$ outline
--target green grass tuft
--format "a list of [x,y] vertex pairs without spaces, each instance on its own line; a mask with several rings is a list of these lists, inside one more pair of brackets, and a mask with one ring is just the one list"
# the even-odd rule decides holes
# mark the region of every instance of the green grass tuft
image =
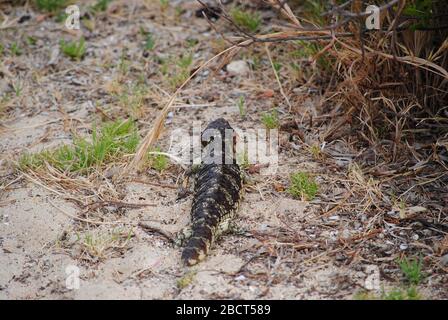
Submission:
[[177,88],[189,78],[191,70],[191,66],[193,62],[193,55],[190,51],[190,53],[186,53],[181,56],[176,58],[172,57],[165,59],[161,59],[161,65],[160,70],[172,88]]
[[18,42],[13,42],[11,45],[10,50],[12,55],[15,56],[20,56],[22,54],[22,50],[21,49],[17,43]]
[[353,300],[376,300],[379,298],[374,295],[374,294],[367,291],[361,290],[357,292],[353,295]]
[[159,172],[161,172],[167,168],[169,163],[168,158],[166,155],[162,154],[158,154],[156,153],[161,152],[161,149],[157,147],[151,152],[156,152],[154,153],[149,153],[148,155],[148,159],[151,167]]
[[53,13],[64,8],[68,5],[69,0],[36,0],[35,3],[37,7],[39,10],[48,12]]
[[410,284],[415,285],[419,285],[422,280],[423,280],[424,276],[422,272],[422,270],[423,264],[421,259],[413,258],[415,259],[409,259],[405,257],[405,258],[402,259],[398,261],[398,263],[402,272],[406,278],[406,279]]
[[188,272],[177,280],[176,282],[177,288],[181,290],[185,288],[192,283],[197,272],[195,271],[190,271]]
[[153,36],[152,33],[148,32],[146,35],[145,43],[144,47],[146,51],[147,50],[152,51],[154,49],[155,45],[155,41]]
[[294,197],[301,198],[308,200],[313,200],[316,195],[318,190],[318,186],[314,179],[306,173],[298,172],[291,175],[290,180],[290,186],[287,191]]
[[384,300],[420,300],[423,298],[422,297],[418,290],[415,286],[411,286],[410,288],[404,289],[396,288],[391,291],[387,293],[383,293],[382,297],[380,297]]
[[142,116],[142,107],[144,106],[145,98],[148,92],[147,86],[143,83],[137,83],[123,87],[123,89],[117,96],[118,99],[123,109],[126,110],[128,115],[133,118],[138,118]]
[[182,69],[186,69],[190,67],[193,61],[193,56],[190,52],[189,54],[182,55],[182,57],[180,57],[177,63],[178,66]]
[[231,10],[230,14],[234,23],[241,28],[247,30],[245,31],[255,32],[259,29],[261,22],[261,18],[259,14],[245,11],[237,7],[236,7]]
[[134,152],[139,142],[139,138],[133,120],[119,121],[104,124],[99,132],[95,127],[89,140],[79,137],[74,140],[73,145],[64,145],[54,150],[41,152],[36,154],[24,154],[19,160],[19,168],[24,170],[29,169],[35,169],[43,166],[47,163],[63,171],[78,172],[87,172],[90,167],[98,167],[119,157]]
[[279,125],[279,121],[277,111],[274,109],[269,112],[262,114],[261,119],[262,123],[264,124],[267,129],[274,129],[278,127]]
[[373,293],[365,291],[360,291],[354,294],[353,299],[356,300],[422,300],[423,297],[415,286],[413,286],[406,288],[394,288],[390,291],[386,292],[383,291],[379,297]]
[[63,53],[72,59],[81,60],[84,55],[86,51],[85,39],[82,36],[77,43],[76,41],[73,42],[66,42],[65,40],[61,40],[60,42],[60,46]]
[[106,11],[108,6],[113,0],[97,0],[95,4],[92,7],[93,11],[97,12],[102,11]]
[[238,106],[240,116],[243,118],[246,116],[246,105],[244,96],[240,96],[237,104]]
[[28,44],[28,45],[33,46],[37,43],[37,39],[31,36],[27,36],[26,40]]

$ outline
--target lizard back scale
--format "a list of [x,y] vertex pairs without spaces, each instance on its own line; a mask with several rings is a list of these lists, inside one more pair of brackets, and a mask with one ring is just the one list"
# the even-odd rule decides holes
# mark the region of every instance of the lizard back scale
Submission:
[[[222,161],[202,161],[197,175],[191,212],[191,219],[192,223],[191,234],[182,253],[182,261],[189,266],[196,264],[205,258],[212,246],[219,236],[229,228],[229,224],[235,215],[242,197],[242,172],[234,157],[234,145],[235,141],[232,127],[225,119],[219,118],[209,124],[202,134],[203,147],[207,153],[206,158],[213,157]],[[214,148],[209,148],[214,141]]]

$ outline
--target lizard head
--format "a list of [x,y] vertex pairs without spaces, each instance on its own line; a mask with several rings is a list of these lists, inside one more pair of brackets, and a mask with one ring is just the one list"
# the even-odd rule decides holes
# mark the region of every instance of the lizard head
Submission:
[[[219,118],[209,123],[205,130],[201,133],[201,141],[203,148],[207,149],[208,148],[211,154],[209,155],[212,156],[217,150],[221,150],[223,163],[234,163],[234,159],[236,139],[236,135],[234,130],[230,125],[228,121],[223,118]],[[221,144],[218,142],[221,141]]]

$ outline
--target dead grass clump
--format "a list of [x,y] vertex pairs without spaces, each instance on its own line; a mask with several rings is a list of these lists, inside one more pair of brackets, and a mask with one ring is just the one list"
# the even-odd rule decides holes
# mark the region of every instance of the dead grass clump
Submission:
[[110,230],[106,232],[102,232],[95,230],[95,231],[86,233],[82,235],[78,235],[78,243],[80,246],[81,254],[80,259],[92,261],[101,261],[108,258],[127,247],[130,240],[133,235],[132,231],[120,230]]

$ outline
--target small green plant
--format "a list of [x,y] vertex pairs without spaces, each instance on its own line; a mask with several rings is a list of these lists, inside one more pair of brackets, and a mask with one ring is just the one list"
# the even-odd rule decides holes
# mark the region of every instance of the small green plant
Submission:
[[165,11],[169,6],[169,0],[159,0],[160,6],[162,11]]
[[23,88],[20,82],[18,81],[13,83],[13,88],[17,98],[18,97],[21,95]]
[[97,0],[97,1],[92,7],[93,11],[97,12],[102,11],[106,11],[108,6],[113,0]]
[[187,48],[192,48],[198,44],[200,42],[197,39],[191,38],[186,40],[186,44]]
[[66,42],[65,40],[61,40],[60,42],[60,46],[63,53],[72,59],[81,60],[84,55],[86,51],[85,39],[82,36],[77,43],[76,41],[73,42]]
[[243,151],[245,152],[241,152],[237,154],[237,162],[239,165],[241,169],[246,170],[250,167],[249,158],[249,156],[247,150]]
[[65,11],[59,11],[55,16],[55,21],[59,23],[62,23],[66,21],[69,16]]
[[320,158],[322,153],[321,152],[321,147],[320,149],[319,145],[315,145],[311,146],[309,150],[312,155],[314,159],[318,159]]
[[[290,57],[296,59],[300,58],[303,59],[309,59],[314,57],[318,53],[322,51],[323,47],[321,44],[314,42],[298,40],[293,43],[299,47],[297,49],[290,52]],[[316,64],[325,71],[331,70],[333,61],[333,58],[325,53],[322,53],[316,61]]]
[[274,129],[278,127],[279,125],[279,121],[277,111],[274,109],[269,112],[262,114],[261,119],[262,123],[264,124],[267,129]]
[[415,286],[413,286],[406,288],[394,288],[387,292],[383,291],[380,296],[376,295],[373,293],[366,291],[360,291],[354,294],[353,299],[356,300],[419,300],[423,299],[423,297]]
[[303,10],[307,17],[316,23],[323,23],[323,18],[322,14],[326,11],[325,6],[328,2],[329,1],[323,0],[305,0],[303,4],[304,9]]
[[157,60],[160,65],[160,71],[164,76],[168,75],[169,67],[169,63],[168,59],[160,58],[162,57],[156,57]]
[[129,71],[130,67],[130,62],[126,57],[126,52],[124,49],[122,53],[120,56],[120,58],[118,64],[118,68],[120,72],[122,75],[126,75]]
[[403,12],[404,15],[411,16],[417,20],[417,22],[410,25],[410,30],[416,30],[429,27],[431,17],[433,13],[432,11],[433,5],[433,0],[416,0],[409,3],[404,7]]
[[422,280],[423,280],[424,276],[422,272],[422,270],[423,264],[421,259],[413,258],[414,259],[409,259],[406,257],[398,261],[398,263],[402,272],[406,278],[406,279],[410,284],[415,285],[419,285]]
[[253,13],[245,11],[237,7],[236,7],[231,10],[230,14],[234,23],[241,28],[245,29],[246,31],[255,32],[258,30],[261,23],[261,18],[259,14],[257,13]]
[[121,106],[122,106],[132,118],[137,118],[142,116],[142,109],[148,89],[144,83],[137,83],[137,84],[126,87],[123,86],[123,90],[119,90],[121,91],[117,96]]
[[418,290],[415,286],[412,286],[405,289],[397,288],[394,289],[389,292],[383,294],[381,298],[384,300],[420,300],[423,298],[422,297]]
[[153,36],[152,33],[148,32],[147,32],[145,36],[146,36],[145,43],[144,47],[146,51],[147,50],[152,51],[154,49],[155,45],[155,41]]
[[150,51],[154,50],[155,44],[156,46],[156,40],[155,42],[154,36],[151,32],[147,31],[142,27],[140,27],[140,32],[145,38],[145,40],[144,49]]
[[95,29],[95,20],[94,18],[90,18],[87,16],[83,16],[81,19],[82,23],[86,29],[87,29],[91,32],[93,32]]
[[318,186],[314,179],[306,173],[302,172],[298,172],[291,175],[290,180],[290,186],[287,191],[294,197],[301,198],[308,200],[314,199],[316,195],[318,190]]
[[273,66],[276,73],[278,74],[282,66],[281,63],[275,62],[273,62]]
[[148,155],[150,166],[159,172],[161,172],[167,168],[168,164],[168,158],[165,154],[160,154],[161,150],[161,149],[157,147],[151,152]]
[[18,45],[17,42],[13,42],[11,45],[10,50],[12,55],[16,56],[20,56],[22,54],[22,50],[21,49]]
[[376,300],[379,298],[374,295],[374,294],[364,290],[360,290],[353,295],[353,299],[356,300]]
[[240,116],[243,118],[247,115],[246,114],[245,99],[244,96],[240,96],[238,102],[238,107]]
[[66,7],[68,3],[68,0],[35,0],[36,5],[39,10],[48,12],[53,13]]
[[37,43],[37,39],[31,36],[29,36],[28,35],[27,40],[28,45],[32,46],[36,44]]
[[3,55],[4,50],[4,46],[1,44],[0,45],[0,56]]
[[177,280],[177,283],[176,283],[179,290],[181,290],[185,288],[193,281],[196,274],[196,271],[190,271]]
[[189,54],[183,55],[179,59],[177,63],[178,66],[183,69],[186,69],[190,67],[193,61],[193,56],[190,52]]
[[166,60],[162,63],[162,67],[161,69],[162,73],[167,74],[168,72],[170,62],[171,63],[175,63],[176,67],[172,68],[172,72],[169,81],[170,85],[174,88],[176,88],[187,80],[190,75],[190,71],[193,60],[193,56],[192,52],[187,54],[184,54],[175,61],[170,60]]

